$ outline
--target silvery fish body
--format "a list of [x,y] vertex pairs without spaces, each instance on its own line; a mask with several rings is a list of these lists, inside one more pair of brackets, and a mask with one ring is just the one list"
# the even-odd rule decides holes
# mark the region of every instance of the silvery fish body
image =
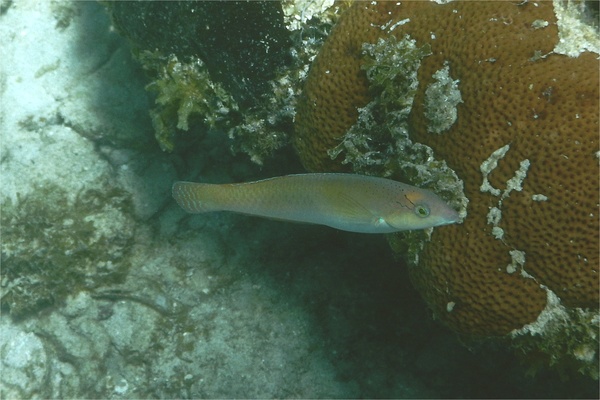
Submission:
[[283,220],[325,225],[342,230],[363,233],[388,233],[406,230],[421,229],[455,223],[459,218],[458,213],[432,192],[392,180],[375,177],[350,174],[332,173],[314,173],[282,176],[253,182],[230,184],[215,184],[184,182],[176,182],[172,189],[173,197],[186,212],[197,213],[216,211],[228,211]]

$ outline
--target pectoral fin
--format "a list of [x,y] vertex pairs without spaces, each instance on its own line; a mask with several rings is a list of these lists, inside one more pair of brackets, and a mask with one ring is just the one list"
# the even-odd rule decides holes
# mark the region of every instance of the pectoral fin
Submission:
[[338,193],[336,197],[336,211],[339,217],[347,219],[349,221],[362,221],[377,218],[370,209],[369,209],[363,204],[347,193]]

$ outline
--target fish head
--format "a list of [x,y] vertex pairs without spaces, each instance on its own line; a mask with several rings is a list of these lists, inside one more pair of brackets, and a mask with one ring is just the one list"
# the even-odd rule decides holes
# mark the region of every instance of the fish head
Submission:
[[447,203],[434,193],[428,190],[415,188],[398,196],[395,200],[393,206],[388,215],[384,218],[387,224],[396,229],[401,230],[409,230],[422,229],[455,223],[459,221],[459,213],[451,207]]

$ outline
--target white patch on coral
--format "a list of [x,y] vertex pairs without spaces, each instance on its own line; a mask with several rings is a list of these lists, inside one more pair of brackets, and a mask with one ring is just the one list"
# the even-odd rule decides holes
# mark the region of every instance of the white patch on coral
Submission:
[[496,239],[501,240],[504,238],[504,230],[498,226],[502,216],[501,210],[497,207],[491,207],[487,215],[487,223],[493,226],[492,230],[492,234]]
[[534,277],[535,276],[530,275],[525,269],[521,269],[520,275],[524,278],[536,280]]
[[564,324],[568,323],[569,316],[565,307],[561,305],[559,297],[549,289],[543,285],[539,285],[547,292],[547,305],[534,322],[523,326],[522,328],[513,330],[510,334],[513,338],[522,335],[528,334],[532,336],[545,334],[544,333],[549,322],[561,322]]
[[409,18],[405,18],[405,19],[399,21],[390,27],[389,30],[390,32],[394,30],[396,27],[404,25],[410,22],[410,20]]
[[[562,305],[558,296],[546,286],[540,285],[542,289],[546,291],[547,299],[547,304],[535,321],[511,332],[510,335],[514,340],[521,336],[538,336],[540,341],[550,348],[545,351],[558,359],[568,356],[581,362],[581,366],[596,376],[598,372],[597,367],[598,336],[600,321],[600,315],[597,310],[574,308],[566,308]],[[557,340],[561,343],[560,347],[556,346]],[[564,347],[565,337],[568,344]]]
[[509,251],[509,253],[511,257],[511,262],[506,268],[507,273],[511,274],[517,271],[520,266],[522,270],[525,263],[525,252],[523,251],[518,250],[514,249],[514,250]]
[[[491,185],[488,179],[489,174],[497,167],[498,161],[505,156],[510,147],[508,144],[493,152],[491,156],[482,163],[480,167],[483,177],[483,181],[480,188],[481,192],[488,192],[495,196],[499,197],[497,206],[490,207],[487,217],[487,224],[492,225],[492,235],[498,240],[504,239],[504,231],[499,225],[502,215],[501,209],[503,200],[509,197],[511,191],[522,191],[524,179],[526,178],[530,163],[529,159],[522,160],[518,170],[516,170],[514,176],[506,182],[506,188],[502,191],[501,189],[495,188]],[[547,197],[540,195],[533,195],[532,198],[538,201],[546,201]],[[515,272],[511,267],[509,273]]]
[[426,87],[425,96],[425,116],[428,121],[428,125],[427,129],[429,133],[439,134],[449,129],[455,122],[457,118],[457,108],[458,104],[463,102],[460,91],[458,87],[459,80],[453,80],[450,74],[450,70],[447,62],[444,67],[433,74],[435,81]]
[[492,234],[494,237],[494,238],[498,240],[502,240],[504,237],[504,230],[501,228],[497,226],[494,226],[492,229]]
[[491,185],[488,179],[489,174],[497,167],[498,161],[502,159],[506,154],[510,147],[511,146],[507,144],[492,153],[489,158],[484,161],[480,166],[480,170],[483,176],[483,182],[480,188],[480,192],[488,192],[498,197],[501,193],[500,189],[497,189],[492,186]]
[[554,0],[553,3],[555,12],[557,19],[559,42],[554,49],[554,53],[566,55],[570,57],[576,57],[583,52],[588,51],[600,54],[600,36],[597,29],[597,25],[594,27],[592,22],[587,22],[585,20],[591,21],[592,17],[586,15],[586,2],[575,2],[560,0]]
[[548,197],[542,194],[533,194],[532,196],[532,200],[535,201],[541,202],[543,201],[547,201],[548,199]]
[[549,24],[549,22],[544,20],[539,19],[534,21],[533,22],[531,25],[532,28],[537,29],[544,28],[548,26]]
[[526,159],[522,161],[521,160],[519,169],[515,172],[515,176],[507,181],[507,185],[505,190],[502,195],[501,200],[502,200],[508,197],[511,191],[515,190],[518,191],[522,191],[523,187],[522,186],[524,180],[527,174],[527,172],[530,166],[530,160]]
[[[410,19],[408,18],[401,20],[397,22],[391,26],[389,28],[389,32],[392,32],[396,27],[404,25],[409,22],[410,22]],[[386,28],[382,27],[382,31],[383,30]]]
[[487,223],[492,225],[497,226],[501,219],[501,211],[499,208],[495,207],[491,207],[487,215]]
[[289,31],[292,31],[302,29],[305,23],[310,20],[315,16],[321,16],[327,9],[334,5],[335,0],[286,0],[282,2],[282,8],[284,15],[284,21]]

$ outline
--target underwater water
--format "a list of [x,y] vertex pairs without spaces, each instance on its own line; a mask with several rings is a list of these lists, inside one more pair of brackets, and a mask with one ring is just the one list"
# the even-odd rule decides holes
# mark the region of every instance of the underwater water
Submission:
[[148,111],[152,101],[144,87],[148,79],[132,56],[128,42],[114,31],[104,7],[96,2],[0,1],[0,187],[2,258],[1,270],[2,312],[0,323],[0,397],[5,398],[591,398],[599,398],[598,382],[579,374],[566,377],[558,371],[527,364],[504,347],[485,342],[464,344],[459,337],[436,321],[410,282],[402,260],[394,259],[383,236],[342,232],[327,227],[280,222],[224,213],[193,215],[184,213],[170,196],[173,181],[241,182],[303,171],[299,161],[287,147],[260,168],[242,154],[231,154],[229,137],[216,129],[182,136],[174,153],[163,152],[157,144]]

